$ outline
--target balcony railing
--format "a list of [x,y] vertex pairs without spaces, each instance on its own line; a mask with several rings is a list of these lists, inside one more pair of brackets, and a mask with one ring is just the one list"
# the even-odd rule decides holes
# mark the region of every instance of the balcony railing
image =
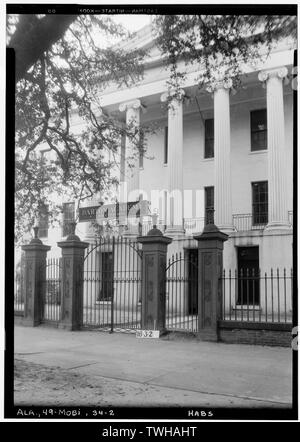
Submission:
[[[194,233],[202,232],[202,231],[204,227],[204,217],[202,218],[185,218],[184,221],[184,227],[186,235],[191,235]],[[152,221],[144,221],[142,225],[142,234],[145,235],[152,229],[153,225],[152,226]],[[157,225],[158,226],[156,227],[164,233],[165,232],[167,228],[167,224],[164,220],[160,220]]]
[[202,231],[204,228],[205,222],[205,218],[203,217],[199,218],[185,218],[184,221],[184,228],[187,235],[190,235],[194,233],[202,232]]
[[[243,232],[257,230],[263,230],[267,224],[267,215],[254,216],[250,213],[245,214],[233,214],[232,217],[233,226],[237,232]],[[203,231],[205,224],[205,217],[199,217],[197,218],[184,218],[183,225],[186,235],[192,235],[196,233],[200,233]],[[139,225],[137,224],[131,228],[132,231],[139,235],[146,235],[153,227],[153,222],[150,215],[149,217],[143,217],[143,219]],[[165,233],[167,226],[167,222],[161,218],[157,223],[157,228]],[[125,226],[115,226],[115,234],[121,234],[130,229],[129,227]],[[288,220],[290,225],[293,226],[293,211],[288,211]],[[108,230],[105,226],[104,231]]]
[[[267,223],[267,214],[263,214],[260,216],[249,213],[247,214],[233,214],[232,218],[233,220],[233,225],[237,231],[242,232],[240,231],[262,230],[266,227]],[[293,211],[288,211],[288,220],[291,225],[293,225]]]
[[257,218],[250,213],[246,214],[233,214],[232,218],[233,220],[233,225],[236,229],[238,231],[263,230],[267,224],[266,217],[262,218],[261,219]]

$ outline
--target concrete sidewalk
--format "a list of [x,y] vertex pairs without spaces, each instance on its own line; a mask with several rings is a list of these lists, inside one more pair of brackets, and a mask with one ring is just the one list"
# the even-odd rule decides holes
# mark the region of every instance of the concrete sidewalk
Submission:
[[291,405],[292,397],[292,349],[269,347],[188,341],[171,341],[156,339],[136,339],[135,335],[117,333],[111,334],[93,331],[70,332],[44,327],[31,328],[16,326],[15,331],[15,358],[49,367],[58,367],[93,378],[98,377],[154,387],[158,393],[167,389],[177,396],[177,405],[181,397],[185,397],[185,403],[190,400],[200,405],[206,401],[212,406],[275,407],[287,407]]

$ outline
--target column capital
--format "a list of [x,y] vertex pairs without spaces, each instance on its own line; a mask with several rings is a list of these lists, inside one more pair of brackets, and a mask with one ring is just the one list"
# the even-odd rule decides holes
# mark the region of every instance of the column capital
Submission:
[[225,79],[224,79],[213,81],[206,87],[206,90],[210,93],[214,92],[220,89],[224,89],[227,90],[233,87],[233,83],[231,78],[227,78]]
[[128,110],[129,109],[138,109],[142,107],[144,107],[139,99],[134,99],[136,100],[133,100],[126,102],[120,104],[119,107],[120,112],[123,112]]
[[280,67],[273,69],[264,70],[259,72],[258,77],[259,81],[264,82],[272,78],[277,78],[281,79],[285,78],[288,74],[288,70],[285,66],[281,66],[283,67]]
[[185,95],[185,91],[182,89],[177,90],[173,89],[167,91],[162,94],[160,98],[161,102],[174,101],[182,101]]

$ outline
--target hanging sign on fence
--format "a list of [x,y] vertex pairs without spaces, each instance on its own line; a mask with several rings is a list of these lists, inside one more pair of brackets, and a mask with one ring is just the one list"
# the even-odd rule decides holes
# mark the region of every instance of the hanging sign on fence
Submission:
[[79,208],[79,222],[96,220],[96,214],[97,210],[100,206],[99,205],[97,206],[83,207]]
[[102,224],[102,222],[117,219],[120,224],[128,218],[137,218],[141,216],[149,215],[150,211],[149,206],[149,201],[143,200],[139,201],[135,201],[124,203],[105,204],[96,206],[84,207],[79,208],[79,222],[90,221],[97,221],[98,224]]
[[160,331],[158,330],[137,330],[136,333],[136,338],[159,338],[160,336]]

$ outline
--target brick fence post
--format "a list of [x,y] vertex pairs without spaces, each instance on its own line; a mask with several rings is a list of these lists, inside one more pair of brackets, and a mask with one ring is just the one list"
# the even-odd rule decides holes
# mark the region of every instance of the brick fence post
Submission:
[[68,236],[66,240],[57,243],[62,250],[62,294],[61,319],[59,327],[69,330],[78,330],[82,327],[83,319],[83,280],[84,258],[85,249],[88,247],[89,243],[81,241],[79,237],[74,233],[75,231],[76,223],[72,223],[72,233]]
[[172,242],[171,238],[163,236],[162,232],[154,226],[146,236],[137,237],[137,241],[142,244],[143,257],[142,258],[142,296],[141,323],[142,329],[155,330],[165,331],[166,301],[166,294],[165,277],[167,250],[167,246]]
[[228,235],[220,231],[211,220],[211,223],[206,224],[202,234],[193,236],[198,242],[198,330],[199,338],[208,341],[219,341],[218,322],[221,318],[222,304],[222,283],[221,279],[223,266],[223,243],[228,240]]
[[46,259],[47,253],[52,247],[44,245],[38,237],[38,227],[34,227],[34,237],[29,244],[22,246],[22,249],[25,253],[24,262],[25,260],[24,297],[24,317],[22,321],[22,325],[33,326],[38,326],[42,321],[44,313],[44,303],[43,288],[46,286],[42,283],[46,278]]

